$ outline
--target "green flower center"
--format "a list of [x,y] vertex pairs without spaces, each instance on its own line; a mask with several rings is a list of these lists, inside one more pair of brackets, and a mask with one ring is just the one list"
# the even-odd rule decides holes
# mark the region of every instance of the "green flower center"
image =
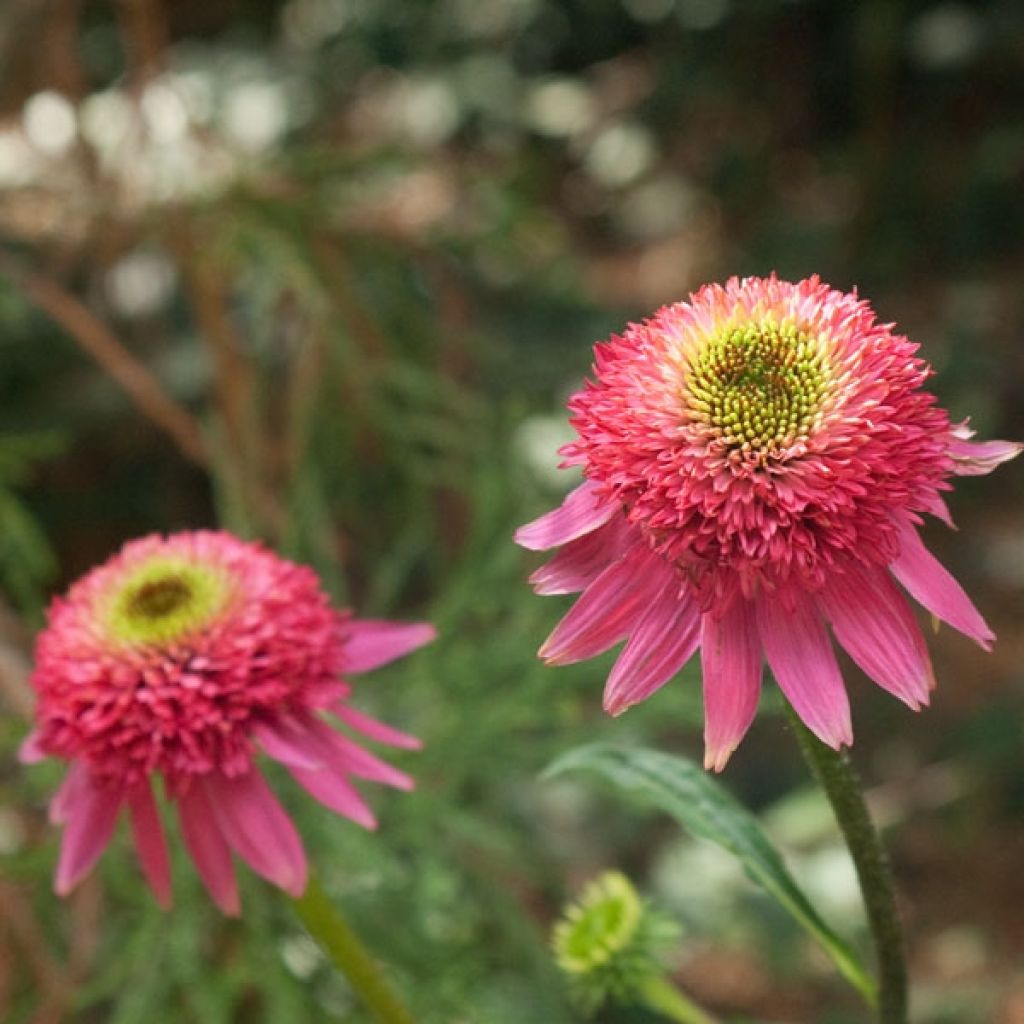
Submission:
[[569,908],[563,920],[556,927],[553,938],[557,959],[561,967],[569,973],[582,974],[598,968],[629,946],[635,935],[642,916],[642,904],[628,879],[616,872],[608,872],[586,888],[580,900]]
[[690,406],[697,418],[709,424],[730,447],[762,450],[785,446],[810,432],[831,379],[827,361],[816,339],[792,323],[779,324],[768,318],[760,322],[736,326],[710,339],[691,362],[687,379]]
[[159,557],[146,562],[137,568],[120,584],[107,607],[105,618],[108,631],[119,640],[130,644],[164,645],[207,625],[223,607],[228,591],[227,579],[213,567],[199,565],[180,559]]

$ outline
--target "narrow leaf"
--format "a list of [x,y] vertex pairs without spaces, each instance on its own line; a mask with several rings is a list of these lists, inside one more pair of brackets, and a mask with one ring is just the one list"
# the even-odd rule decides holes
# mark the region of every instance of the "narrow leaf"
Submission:
[[792,877],[779,854],[754,817],[722,786],[690,760],[645,749],[628,749],[596,744],[574,749],[557,760],[545,771],[546,778],[574,771],[591,772],[611,782],[626,793],[673,816],[688,831],[717,844],[737,857],[747,875],[780,903],[804,929],[818,941],[846,979],[874,1006],[876,985],[851,947],[824,921]]

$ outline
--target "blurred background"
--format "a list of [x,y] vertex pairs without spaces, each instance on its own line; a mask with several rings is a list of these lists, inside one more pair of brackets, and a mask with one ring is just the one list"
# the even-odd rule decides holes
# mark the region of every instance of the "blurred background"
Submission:
[[[425,752],[401,760],[420,782],[416,794],[372,793],[382,828],[372,837],[280,786],[324,879],[426,1023],[557,1024],[577,1019],[545,945],[560,905],[601,868],[618,866],[685,926],[673,970],[691,993],[730,1021],[845,1023],[865,1015],[821,955],[716,851],[585,781],[538,779],[556,754],[596,737],[700,756],[700,684],[693,670],[614,724],[599,709],[610,657],[561,670],[543,668],[533,654],[568,602],[533,597],[524,579],[539,560],[511,544],[512,528],[553,505],[573,481],[554,467],[567,431],[564,400],[589,371],[592,343],[713,279],[773,271],[795,280],[815,272],[843,291],[855,286],[924,348],[942,402],[988,437],[1024,438],[1024,8],[1012,2],[764,0],[2,0],[0,29],[0,1021],[291,1022],[367,1019],[276,893],[247,876],[243,921],[225,921],[211,906],[184,857],[176,857],[176,911],[164,916],[144,889],[124,834],[70,902],[50,893],[58,837],[44,813],[61,766],[17,767],[14,757],[32,707],[26,669],[46,600],[133,535],[219,524],[315,566],[336,598],[364,615],[432,618],[443,634],[433,647],[361,684],[361,706],[425,738]],[[931,643],[940,684],[930,711],[915,717],[845,665],[855,710],[856,758],[894,854],[922,1023],[1024,1022],[1024,459],[989,478],[960,480],[951,505],[960,533],[929,525],[926,538],[972,594],[1000,637],[992,656],[943,629]],[[761,716],[723,778],[784,848],[790,865],[834,925],[867,948],[852,873],[769,692]]]

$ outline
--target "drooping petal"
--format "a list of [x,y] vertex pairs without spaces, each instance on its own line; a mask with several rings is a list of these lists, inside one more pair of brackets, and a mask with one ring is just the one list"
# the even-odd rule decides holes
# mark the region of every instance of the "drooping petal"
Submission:
[[89,773],[82,763],[76,762],[72,764],[50,802],[48,810],[48,819],[51,824],[56,825],[66,823],[69,819],[72,810],[84,794],[84,789],[90,785]]
[[783,693],[802,720],[823,742],[835,748],[853,743],[849,703],[834,651],[819,613],[807,595],[793,590],[791,597],[792,610],[787,609],[777,593],[764,593],[756,601],[757,627],[767,661]]
[[359,711],[346,704],[339,703],[331,709],[333,714],[352,729],[362,733],[372,740],[388,745],[406,749],[418,750],[422,748],[422,742],[416,737],[401,731]]
[[414,789],[414,779],[369,752],[319,719],[310,719],[306,724],[310,742],[319,753],[324,764],[339,771],[408,791]]
[[338,772],[330,769],[314,770],[293,767],[288,769],[299,784],[316,799],[335,812],[370,830],[376,829],[377,825],[376,818],[353,785]]
[[253,769],[241,776],[230,778],[217,774],[208,775],[202,782],[223,835],[232,849],[258,873],[296,898],[305,890],[308,867],[301,841],[292,822],[257,770]]
[[760,696],[762,671],[761,645],[752,603],[741,597],[736,597],[722,615],[705,614],[702,619],[701,649],[705,722],[705,770],[721,771],[748,730],[755,716]]
[[323,767],[323,757],[317,748],[311,746],[307,731],[288,716],[281,715],[274,719],[256,723],[253,727],[253,734],[268,756],[290,767],[306,768],[314,770]]
[[121,792],[88,779],[77,788],[76,799],[67,806],[67,818],[62,838],[59,860],[55,876],[54,888],[58,895],[66,896],[92,868],[109,842],[115,826],[122,799]]
[[887,573],[883,569],[854,567],[831,576],[819,596],[819,601],[837,640],[853,659],[874,681],[915,710],[927,705],[934,680],[928,652],[916,620],[906,601]]
[[170,863],[162,824],[148,777],[131,790],[128,799],[134,843],[143,873],[159,904],[165,909],[170,909],[172,901]]
[[34,764],[43,761],[47,756],[46,752],[40,747],[41,733],[34,729],[24,739],[18,748],[17,759],[21,764]]
[[634,535],[622,517],[617,517],[592,532],[568,543],[551,560],[540,567],[529,577],[529,581],[539,595],[574,593],[584,590],[610,564],[622,556]]
[[565,544],[594,530],[609,520],[620,509],[616,503],[598,499],[596,485],[586,481],[571,492],[559,507],[533,521],[518,528],[515,533],[515,540],[520,546],[532,550],[545,550]]
[[608,649],[626,636],[674,571],[645,547],[637,547],[605,570],[588,587],[541,647],[538,655],[552,664],[568,664],[589,658]]
[[368,671],[395,660],[436,639],[436,629],[430,623],[401,623],[372,620],[350,620],[347,624],[348,630],[344,653],[346,674],[356,674]]
[[678,672],[694,652],[699,640],[700,615],[696,604],[681,591],[679,581],[671,574],[634,627],[607,680],[604,696],[604,708],[609,714],[617,715],[647,698]]
[[241,908],[236,878],[229,848],[202,784],[194,784],[178,801],[179,818],[184,840],[203,882],[217,906],[228,916],[239,916]]
[[951,429],[952,439],[949,445],[948,452],[953,461],[953,472],[958,475],[968,476],[983,475],[990,473],[1002,463],[1011,460],[1024,450],[1024,444],[1000,440],[984,442],[974,442],[970,440],[975,434],[966,420]]
[[895,577],[915,599],[938,618],[973,639],[986,650],[991,649],[995,636],[957,581],[926,548],[915,527],[907,521],[897,523],[899,530],[900,554],[890,567]]

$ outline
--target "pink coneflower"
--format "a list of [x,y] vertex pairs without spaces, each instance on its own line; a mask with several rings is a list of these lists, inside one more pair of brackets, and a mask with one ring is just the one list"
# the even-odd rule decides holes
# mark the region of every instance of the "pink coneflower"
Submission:
[[922,386],[932,371],[914,355],[918,346],[878,322],[867,303],[827,287],[816,276],[794,285],[771,276],[711,285],[595,348],[594,377],[568,402],[578,439],[563,447],[564,466],[581,466],[586,479],[559,508],[518,530],[515,539],[530,550],[563,549],[530,578],[539,594],[583,593],[539,652],[550,663],[565,664],[589,658],[627,640],[606,683],[604,707],[615,715],[654,693],[701,647],[707,767],[721,770],[751,724],[759,697],[764,658],[789,702],[812,731],[834,748],[852,742],[849,705],[828,630],[872,679],[916,710],[927,702],[934,682],[925,642],[897,582],[931,613],[988,648],[995,637],[957,582],[925,548],[917,531],[925,512],[953,525],[942,497],[951,475],[984,474],[1019,453],[1021,445],[999,441],[975,444],[965,423],[955,427]]
[[142,871],[158,900],[167,907],[171,897],[169,859],[150,776],[163,775],[165,796],[177,806],[183,839],[212,898],[228,915],[240,912],[232,851],[267,879],[296,897],[306,888],[307,864],[300,837],[255,764],[258,748],[284,765],[304,789],[334,811],[372,829],[375,819],[349,779],[356,776],[409,790],[412,779],[366,751],[325,719],[325,711],[349,729],[386,744],[416,749],[418,741],[355,710],[347,703],[352,687],[342,678],[384,665],[433,639],[431,625],[356,620],[332,609],[313,571],[222,532],[199,531],[139,539],[75,584],[64,599],[55,599],[36,647],[37,726],[21,749],[24,761],[53,755],[72,764],[50,807],[51,820],[64,826],[55,889],[65,895],[90,871],[109,841],[122,807],[127,807]]

